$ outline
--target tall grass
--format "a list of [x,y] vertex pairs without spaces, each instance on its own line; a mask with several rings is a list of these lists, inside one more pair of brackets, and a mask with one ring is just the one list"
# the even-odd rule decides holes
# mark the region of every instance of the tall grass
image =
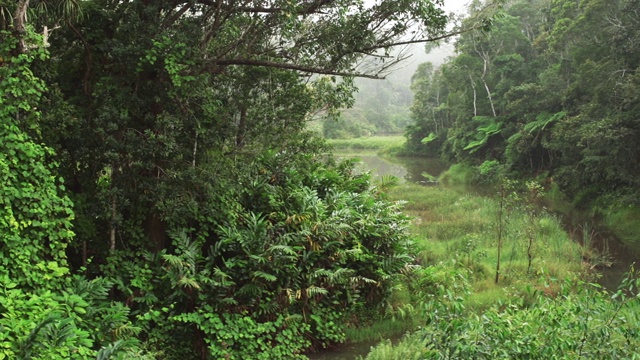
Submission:
[[[455,260],[455,266],[468,272],[472,291],[468,299],[468,305],[482,307],[489,303],[508,300],[509,294],[523,289],[535,282],[542,276],[546,278],[564,278],[583,271],[580,246],[572,241],[555,217],[549,214],[543,214],[533,218],[515,206],[505,213],[500,283],[496,286],[491,284],[498,259],[497,238],[499,203],[496,199],[461,193],[442,187],[424,187],[412,184],[404,184],[389,192],[390,199],[407,201],[405,212],[414,218],[412,230],[416,240],[421,264],[428,266]],[[531,232],[535,236],[532,249],[532,268],[529,272],[529,258],[527,249]]]
[[[581,247],[570,239],[557,218],[543,213],[533,217],[521,207],[512,206],[504,213],[503,238],[500,281],[497,285],[494,280],[496,264],[498,260],[497,235],[499,200],[463,192],[442,186],[427,187],[409,183],[403,183],[389,190],[387,194],[389,200],[406,202],[405,213],[413,219],[411,229],[416,245],[416,255],[422,270],[408,274],[406,278],[399,283],[384,312],[386,319],[350,332],[350,340],[371,340],[388,337],[408,330],[427,326],[430,310],[426,304],[442,301],[447,302],[457,299],[458,311],[473,314],[478,314],[496,305],[523,301],[533,289],[543,293],[553,294],[558,290],[552,285],[558,279],[572,278],[583,271]],[[375,359],[418,358],[423,354],[415,347],[419,342],[414,336],[394,347],[389,342],[380,345]],[[404,326],[399,326],[398,321],[404,321]],[[536,237],[531,243],[531,233]]]
[[456,192],[442,187],[423,187],[411,184],[404,184],[390,191],[389,198],[407,201],[406,212],[414,218],[412,230],[416,240],[422,270],[406,280],[412,296],[413,322],[417,322],[422,330],[407,336],[396,345],[384,340],[367,356],[367,360],[386,359],[464,358],[549,358],[556,356],[571,358],[616,358],[616,354],[629,358],[639,345],[640,276],[632,273],[614,296],[597,286],[577,281],[586,269],[583,263],[584,253],[580,245],[572,241],[557,218],[544,212],[532,212],[532,207],[510,205],[504,214],[504,241],[500,282],[496,284],[493,278],[497,257],[497,235],[499,200]]

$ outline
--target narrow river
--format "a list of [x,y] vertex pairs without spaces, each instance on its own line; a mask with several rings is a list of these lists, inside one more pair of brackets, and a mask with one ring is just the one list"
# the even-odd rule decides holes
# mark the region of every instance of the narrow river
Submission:
[[[582,244],[585,238],[589,239],[589,245],[595,249],[603,255],[603,262],[594,268],[602,275],[597,281],[604,287],[611,290],[616,289],[623,275],[636,260],[640,258],[640,254],[632,251],[615,236],[598,224],[596,220],[577,214],[571,214],[561,218],[565,228],[574,240]],[[404,181],[426,185],[434,185],[433,177],[437,178],[441,173],[447,169],[448,165],[437,159],[429,158],[395,158],[391,159],[380,157],[374,153],[344,154],[337,153],[336,156],[343,158],[357,158],[361,160],[360,171],[370,171],[375,180],[387,175],[392,175]],[[342,346],[334,350],[329,350],[316,354],[309,355],[310,360],[352,360],[359,356],[365,356],[376,343],[361,343]],[[481,194],[487,194],[487,189],[475,188],[465,190]],[[588,234],[584,234],[584,229],[588,229]]]
[[[590,246],[602,254],[602,262],[594,265],[600,273],[601,277],[598,281],[604,287],[611,290],[616,289],[624,273],[628,271],[630,266],[640,259],[640,255],[628,247],[613,234],[602,226],[598,220],[576,212],[562,216],[562,221],[566,230],[576,242],[584,245],[585,239],[590,243],[585,246]],[[362,171],[371,171],[376,178],[386,175],[391,175],[410,182],[428,185],[433,183],[429,176],[437,177],[448,168],[448,165],[437,159],[429,158],[395,158],[391,159],[383,158],[375,154],[368,154],[349,154],[344,157],[356,157],[361,160]],[[480,194],[489,194],[488,189],[477,188],[467,188],[464,190]]]

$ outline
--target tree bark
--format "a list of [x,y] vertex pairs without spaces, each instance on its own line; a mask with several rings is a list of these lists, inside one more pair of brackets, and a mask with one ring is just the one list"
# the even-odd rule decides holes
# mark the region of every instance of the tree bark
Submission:
[[117,209],[117,205],[115,196],[114,194],[112,198],[111,209],[111,218],[110,239],[110,252],[113,253],[115,252],[116,244],[116,225]]
[[17,50],[18,54],[24,53],[26,51],[26,47],[24,38],[26,33],[27,14],[27,10],[29,6],[29,0],[19,0],[14,16],[14,33],[18,41],[18,46]]
[[473,91],[473,101],[474,117],[478,116],[477,115],[477,95],[475,83],[470,73],[469,75],[470,81]]

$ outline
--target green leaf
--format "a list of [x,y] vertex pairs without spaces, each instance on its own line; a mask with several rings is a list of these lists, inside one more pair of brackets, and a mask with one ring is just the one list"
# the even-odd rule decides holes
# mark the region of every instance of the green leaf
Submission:
[[421,142],[423,144],[427,144],[435,140],[438,136],[433,132],[430,132],[428,136],[422,139]]

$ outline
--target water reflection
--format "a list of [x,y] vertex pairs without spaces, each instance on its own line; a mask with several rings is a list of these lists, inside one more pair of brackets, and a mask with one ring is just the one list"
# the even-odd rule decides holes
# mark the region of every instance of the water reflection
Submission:
[[339,158],[357,158],[360,162],[359,171],[371,171],[374,180],[378,180],[383,176],[391,175],[408,182],[423,184],[433,184],[436,178],[449,167],[446,163],[436,158],[412,157],[393,157],[395,158],[382,157],[373,153],[339,153],[335,155]]

